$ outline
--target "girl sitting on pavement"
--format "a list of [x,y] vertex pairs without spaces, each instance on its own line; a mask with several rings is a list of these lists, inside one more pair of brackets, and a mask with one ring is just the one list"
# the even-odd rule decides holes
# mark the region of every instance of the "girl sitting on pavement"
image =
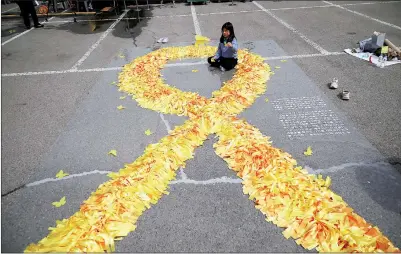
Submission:
[[208,62],[211,66],[219,68],[223,71],[232,69],[236,66],[238,61],[237,56],[238,46],[234,31],[233,25],[229,22],[226,22],[222,27],[221,32],[222,30],[222,36],[221,36],[217,51],[214,57],[208,57]]

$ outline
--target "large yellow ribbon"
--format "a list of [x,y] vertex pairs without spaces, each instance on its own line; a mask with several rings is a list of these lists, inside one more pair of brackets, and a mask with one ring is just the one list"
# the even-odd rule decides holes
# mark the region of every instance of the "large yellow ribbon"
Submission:
[[330,179],[307,174],[288,153],[271,146],[269,139],[258,130],[236,116],[246,108],[252,105],[256,98],[265,91],[270,69],[260,56],[242,50],[238,52],[239,60],[234,77],[208,99],[191,92],[184,92],[165,84],[161,77],[160,71],[168,60],[206,57],[214,54],[216,48],[207,46],[180,47],[163,48],[136,59],[125,67],[119,77],[120,90],[131,94],[141,107],[164,113],[189,116],[189,120],[177,127],[157,143],[149,145],[142,156],[116,173],[110,173],[111,180],[103,184],[84,202],[79,211],[68,219],[57,221],[56,228],[50,228],[50,234],[38,243],[29,245],[25,251],[30,252],[99,252],[115,250],[115,240],[120,240],[135,229],[136,221],[143,211],[159,200],[163,194],[167,194],[168,183],[175,178],[175,170],[185,166],[185,161],[193,157],[195,148],[202,145],[208,135],[215,133],[219,139],[214,145],[217,154],[227,162],[229,167],[236,171],[243,180],[243,190],[256,204],[256,208],[267,216],[266,220],[286,229],[283,233],[286,238],[295,238],[297,243],[308,249],[315,248],[319,251],[366,252],[382,251],[387,252],[399,251],[380,231],[377,227],[373,227],[352,211],[343,200],[329,189]]

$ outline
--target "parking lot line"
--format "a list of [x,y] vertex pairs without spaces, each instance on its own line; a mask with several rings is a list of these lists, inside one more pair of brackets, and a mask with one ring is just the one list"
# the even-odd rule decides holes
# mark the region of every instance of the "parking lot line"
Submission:
[[127,14],[128,10],[125,10],[113,24],[104,32],[103,33],[100,37],[88,50],[73,66],[71,69],[74,70],[76,70],[89,56],[100,44],[114,28],[122,19],[126,14]]
[[30,29],[18,34],[17,35],[13,37],[8,40],[7,40],[0,45],[3,46],[16,39],[22,36],[35,29],[33,26],[31,29],[30,27]]
[[[304,6],[294,7],[272,8],[266,10],[273,11],[281,11],[292,10],[307,9],[322,8],[335,7],[337,6],[328,4],[326,5]],[[200,13],[196,13],[197,16],[224,15],[229,14],[237,14],[248,13],[263,12],[263,10],[248,10],[234,11],[218,12]],[[193,15],[191,14],[177,14],[175,15],[161,15],[144,17],[136,18],[137,17],[129,18],[124,18],[121,20],[135,20],[139,19],[141,20],[145,19],[160,18],[183,17],[188,17]],[[401,1],[396,1],[374,2],[353,3],[345,4],[339,4],[339,6],[350,6],[367,5],[386,4],[397,3],[401,2]],[[115,21],[119,18],[104,18],[106,19],[94,20],[85,19],[83,20],[77,20],[77,22],[87,22],[91,21],[94,22],[111,21]],[[71,20],[66,20],[50,21],[50,20],[45,24],[60,23],[71,23],[75,22]],[[2,22],[1,26],[6,26],[12,23],[17,23],[15,22]]]
[[[359,162],[347,163],[339,165],[324,169],[316,169],[308,168],[309,173],[316,174],[326,173],[331,172],[337,172],[353,166],[367,166],[380,167],[378,168],[383,169],[389,170],[385,167],[391,167],[390,163],[382,161],[373,163]],[[241,183],[242,180],[238,178],[231,178],[224,176],[223,177],[210,179],[206,180],[195,180],[186,178],[178,179],[178,178],[169,184],[184,184],[205,185],[223,183]],[[70,179],[95,174],[108,174],[112,172],[112,171],[93,170],[75,174],[72,174],[62,178],[48,178],[29,183],[21,187],[32,187],[52,182],[64,181]]]
[[401,27],[398,26],[381,20],[377,19],[362,13],[355,11],[352,10],[344,7],[340,5],[334,4],[330,2],[326,1],[322,1],[324,2],[331,5],[336,7],[347,11],[353,13],[371,20],[375,21],[384,25],[386,25],[396,29],[401,30]]
[[15,7],[5,11],[1,12],[2,14],[5,13],[6,13],[18,8],[18,6]]
[[[207,180],[195,180],[186,178],[184,179],[178,179],[178,178],[170,183],[171,185],[178,184],[183,184],[206,185],[223,183],[227,183],[238,184],[242,182],[242,179],[236,178],[232,178],[225,176],[222,177],[209,179]],[[96,174],[98,174],[102,175],[111,173],[114,171],[108,171],[94,170],[92,171],[88,171],[80,173],[74,174],[69,175],[62,178],[47,178],[33,182],[27,184],[20,187],[21,188],[38,186],[46,183],[64,181],[69,179],[82,177],[85,176]]]
[[[9,73],[4,73],[0,76],[5,77],[31,76],[42,75],[51,75],[60,74],[77,73],[92,72],[96,72],[115,71],[122,70],[122,67],[107,67],[109,68],[104,68],[82,69],[73,69],[57,71],[53,71],[31,72]],[[298,59],[316,57],[332,56],[343,55],[346,53],[342,52],[328,52],[326,53],[311,54],[297,55],[280,56],[268,57],[264,57],[265,60],[273,60],[294,59]],[[207,61],[197,61],[199,62],[185,63],[180,63],[166,64],[165,67],[193,66],[205,64]]]
[[299,36],[306,42],[322,54],[326,55],[330,53],[329,52],[321,47],[321,46],[314,42],[308,38],[303,34],[287,23],[283,20],[278,17],[270,11],[266,9],[256,1],[253,1],[253,5],[254,4],[270,16],[276,20],[281,24]]
[[[33,26],[32,28],[21,33],[17,35],[2,43],[1,46],[3,46],[12,41],[22,36],[35,29]],[[50,17],[52,18],[48,19],[50,21],[56,17]],[[68,8],[66,11],[65,9],[62,13],[70,10]]]
[[57,71],[49,71],[35,72],[31,72],[11,73],[6,73],[2,74],[2,77],[8,77],[27,76],[46,75],[62,74],[75,73],[92,72],[96,72],[113,71],[120,70],[123,68],[121,67],[112,67],[108,68],[103,68],[85,69],[77,70],[79,69],[73,69]]
[[381,4],[386,4],[397,3],[401,2],[401,1],[397,0],[398,1],[389,1],[381,2],[383,1],[377,2],[373,2],[357,3],[342,4],[339,6],[350,6],[365,5]]
[[197,35],[201,35],[201,31],[199,22],[197,16],[195,6],[191,4],[191,12],[193,20],[195,31]]
[[328,53],[312,54],[295,55],[289,56],[282,56],[266,57],[263,59],[268,60],[277,60],[292,59],[296,59],[307,58],[316,57],[331,56],[344,55],[347,53],[343,52],[326,52]]

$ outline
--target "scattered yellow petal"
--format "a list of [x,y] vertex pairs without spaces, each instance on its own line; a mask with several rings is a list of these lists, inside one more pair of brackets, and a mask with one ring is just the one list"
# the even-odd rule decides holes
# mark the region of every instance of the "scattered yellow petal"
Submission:
[[60,178],[59,179],[69,175],[70,174],[66,173],[62,170],[61,170],[56,174],[56,178]]
[[210,41],[210,39],[204,36],[198,35],[196,35],[195,38],[195,45],[203,45]]
[[151,130],[149,129],[148,128],[145,132],[146,135],[148,136],[152,134]]
[[283,59],[282,58],[281,62],[287,62],[287,60]]
[[113,155],[115,158],[117,155],[117,151],[113,149],[114,150],[110,150],[108,153],[109,155]]
[[195,70],[193,70],[191,71],[195,73],[199,71],[197,69],[193,69]]
[[311,145],[310,147],[309,145],[307,149],[304,153],[304,155],[307,156],[311,156],[313,152],[312,151]]
[[268,102],[270,100],[267,98],[266,97],[265,102]]
[[119,55],[120,58],[125,58],[125,55],[121,53]]
[[328,175],[327,179],[326,177],[325,186],[328,187],[331,185],[331,179]]
[[57,208],[62,206],[65,205],[66,201],[66,197],[64,195],[64,197],[59,200],[61,201],[56,201],[51,204],[56,207],[57,207]]
[[96,22],[94,21],[89,21],[89,25],[90,29],[92,32],[96,30],[97,26]]
[[118,99],[122,100],[126,98],[126,96],[120,96],[120,98]]
[[110,85],[115,85],[116,83],[116,81],[114,81],[110,83],[112,84]]
[[278,66],[275,66],[275,69],[280,69],[282,67]]
[[125,109],[125,107],[121,105],[116,108],[119,110]]

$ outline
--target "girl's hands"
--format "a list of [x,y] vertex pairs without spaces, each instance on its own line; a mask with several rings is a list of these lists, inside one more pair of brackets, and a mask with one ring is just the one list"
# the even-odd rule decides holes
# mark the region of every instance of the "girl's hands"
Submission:
[[233,47],[232,43],[230,42],[229,41],[226,45],[226,46],[231,48],[232,47]]

